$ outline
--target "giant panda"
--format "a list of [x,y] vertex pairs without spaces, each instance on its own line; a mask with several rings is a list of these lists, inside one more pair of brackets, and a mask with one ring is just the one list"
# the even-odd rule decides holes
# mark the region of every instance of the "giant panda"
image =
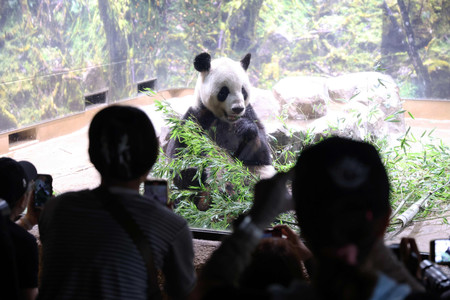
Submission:
[[[199,73],[194,93],[195,105],[191,106],[183,116],[183,120],[190,119],[196,121],[217,145],[225,150],[234,158],[238,159],[254,173],[263,178],[271,176],[275,173],[272,163],[271,154],[264,127],[250,104],[251,94],[251,86],[247,72],[251,57],[250,52],[240,62],[224,57],[212,60],[209,53],[201,53],[194,58],[194,67]],[[182,171],[181,177],[176,177],[174,182],[179,188],[186,189],[190,186],[198,186],[198,180],[192,180],[197,171],[194,167]],[[178,149],[187,146],[176,139],[170,139],[167,148],[168,157],[176,158]],[[203,173],[201,180],[205,181],[207,174]]]

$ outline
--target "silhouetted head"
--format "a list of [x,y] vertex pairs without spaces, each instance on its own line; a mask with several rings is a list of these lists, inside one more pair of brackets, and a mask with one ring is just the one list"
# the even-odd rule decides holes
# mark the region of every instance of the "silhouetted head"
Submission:
[[[376,240],[384,233],[390,212],[388,176],[376,149],[371,144],[337,137],[333,137],[308,148],[302,152],[295,167],[295,174],[293,184],[293,196],[295,201],[298,220],[302,233],[307,240],[308,245],[316,256],[329,253],[333,256],[338,257],[342,255],[348,264],[359,262],[365,258]],[[348,254],[357,248],[355,257],[344,257]]]
[[28,189],[30,182],[36,178],[37,174],[35,166],[31,163],[27,161],[17,161],[8,157],[0,158],[0,198],[4,199],[9,204],[10,208],[14,208],[19,200],[25,193]]
[[145,174],[151,169],[157,158],[159,145],[153,125],[147,115],[141,110],[137,108],[128,106],[111,106],[102,110],[95,115],[90,125],[89,132],[89,153],[91,161],[104,179],[110,179],[126,181],[136,179]]
[[277,237],[263,238],[253,253],[251,262],[243,272],[240,279],[240,286],[247,288],[264,290],[272,284],[279,284],[287,288],[294,279],[300,280],[305,279],[302,262],[298,248],[294,247],[290,241],[286,239]]

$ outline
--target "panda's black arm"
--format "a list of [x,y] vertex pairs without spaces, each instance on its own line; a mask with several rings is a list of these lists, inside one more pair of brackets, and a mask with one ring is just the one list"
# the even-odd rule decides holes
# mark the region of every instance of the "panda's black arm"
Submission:
[[183,121],[184,120],[190,119],[198,123],[202,128],[202,129],[207,130],[211,127],[211,125],[216,118],[213,113],[209,110],[202,104],[200,106],[196,107],[190,107],[183,117]]
[[[187,111],[182,118],[182,125],[187,120],[191,120],[197,123],[201,126],[203,130],[207,130],[211,125],[214,120],[214,115],[207,110],[205,106],[201,105],[200,107],[190,107]],[[185,148],[187,144],[181,142],[179,138],[174,138],[169,141],[168,148],[167,152],[170,157],[175,158],[179,148]]]
[[234,155],[246,165],[270,165],[272,162],[270,147],[267,141],[267,136],[263,125],[256,115],[251,105],[247,106],[245,115],[240,119],[236,125],[236,133],[240,138],[241,141],[237,150]]
[[[209,128],[214,120],[214,116],[203,104],[199,107],[190,107],[181,120],[191,120],[197,123],[205,130]],[[193,180],[197,172],[197,167],[191,167],[180,171],[180,175],[176,174],[174,178],[174,183],[178,188],[183,189],[188,189],[192,186],[200,187],[199,180]],[[175,158],[177,157],[178,149],[187,147],[187,145],[178,139],[172,139],[169,143],[168,150],[170,157]],[[203,170],[200,179],[201,182],[205,182],[207,176],[205,170]]]
[[244,140],[249,141],[257,137],[258,136],[258,132],[261,128],[264,130],[262,125],[260,121],[257,117],[250,103],[246,108],[245,114],[239,119],[235,125],[235,129],[236,135],[240,137]]

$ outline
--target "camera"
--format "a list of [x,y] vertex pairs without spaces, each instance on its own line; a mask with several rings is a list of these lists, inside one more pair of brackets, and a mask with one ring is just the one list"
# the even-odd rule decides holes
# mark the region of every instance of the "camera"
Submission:
[[34,203],[35,207],[43,207],[46,202],[52,197],[53,193],[53,189],[52,185],[53,179],[51,175],[45,174],[38,174],[36,179],[35,180],[34,185],[35,183],[34,190]]
[[445,265],[450,265],[450,239],[436,239],[431,241],[430,242],[430,260],[435,263]]
[[167,180],[161,179],[153,179],[151,180],[146,180],[144,183],[144,195],[150,198],[155,200],[160,203],[170,208],[169,199],[168,187],[168,183]]
[[422,275],[422,281],[427,290],[436,293],[441,294],[446,291],[450,289],[450,278],[441,270],[439,266],[429,260],[423,260],[420,264],[421,273]]
[[422,281],[428,291],[431,291],[435,293],[440,294],[449,290],[450,290],[450,278],[443,271],[439,265],[445,265],[450,266],[450,239],[436,239],[430,241],[430,247],[429,260],[425,259],[420,262],[420,268],[422,277]]

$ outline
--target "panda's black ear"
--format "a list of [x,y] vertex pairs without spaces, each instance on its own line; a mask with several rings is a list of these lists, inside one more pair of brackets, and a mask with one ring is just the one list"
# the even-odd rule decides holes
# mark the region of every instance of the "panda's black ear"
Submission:
[[209,71],[211,67],[211,55],[205,52],[196,56],[194,60],[194,68],[198,71],[200,72]]
[[243,68],[243,69],[247,71],[248,67],[250,63],[251,55],[250,53],[247,53],[244,58],[240,61],[241,65]]

